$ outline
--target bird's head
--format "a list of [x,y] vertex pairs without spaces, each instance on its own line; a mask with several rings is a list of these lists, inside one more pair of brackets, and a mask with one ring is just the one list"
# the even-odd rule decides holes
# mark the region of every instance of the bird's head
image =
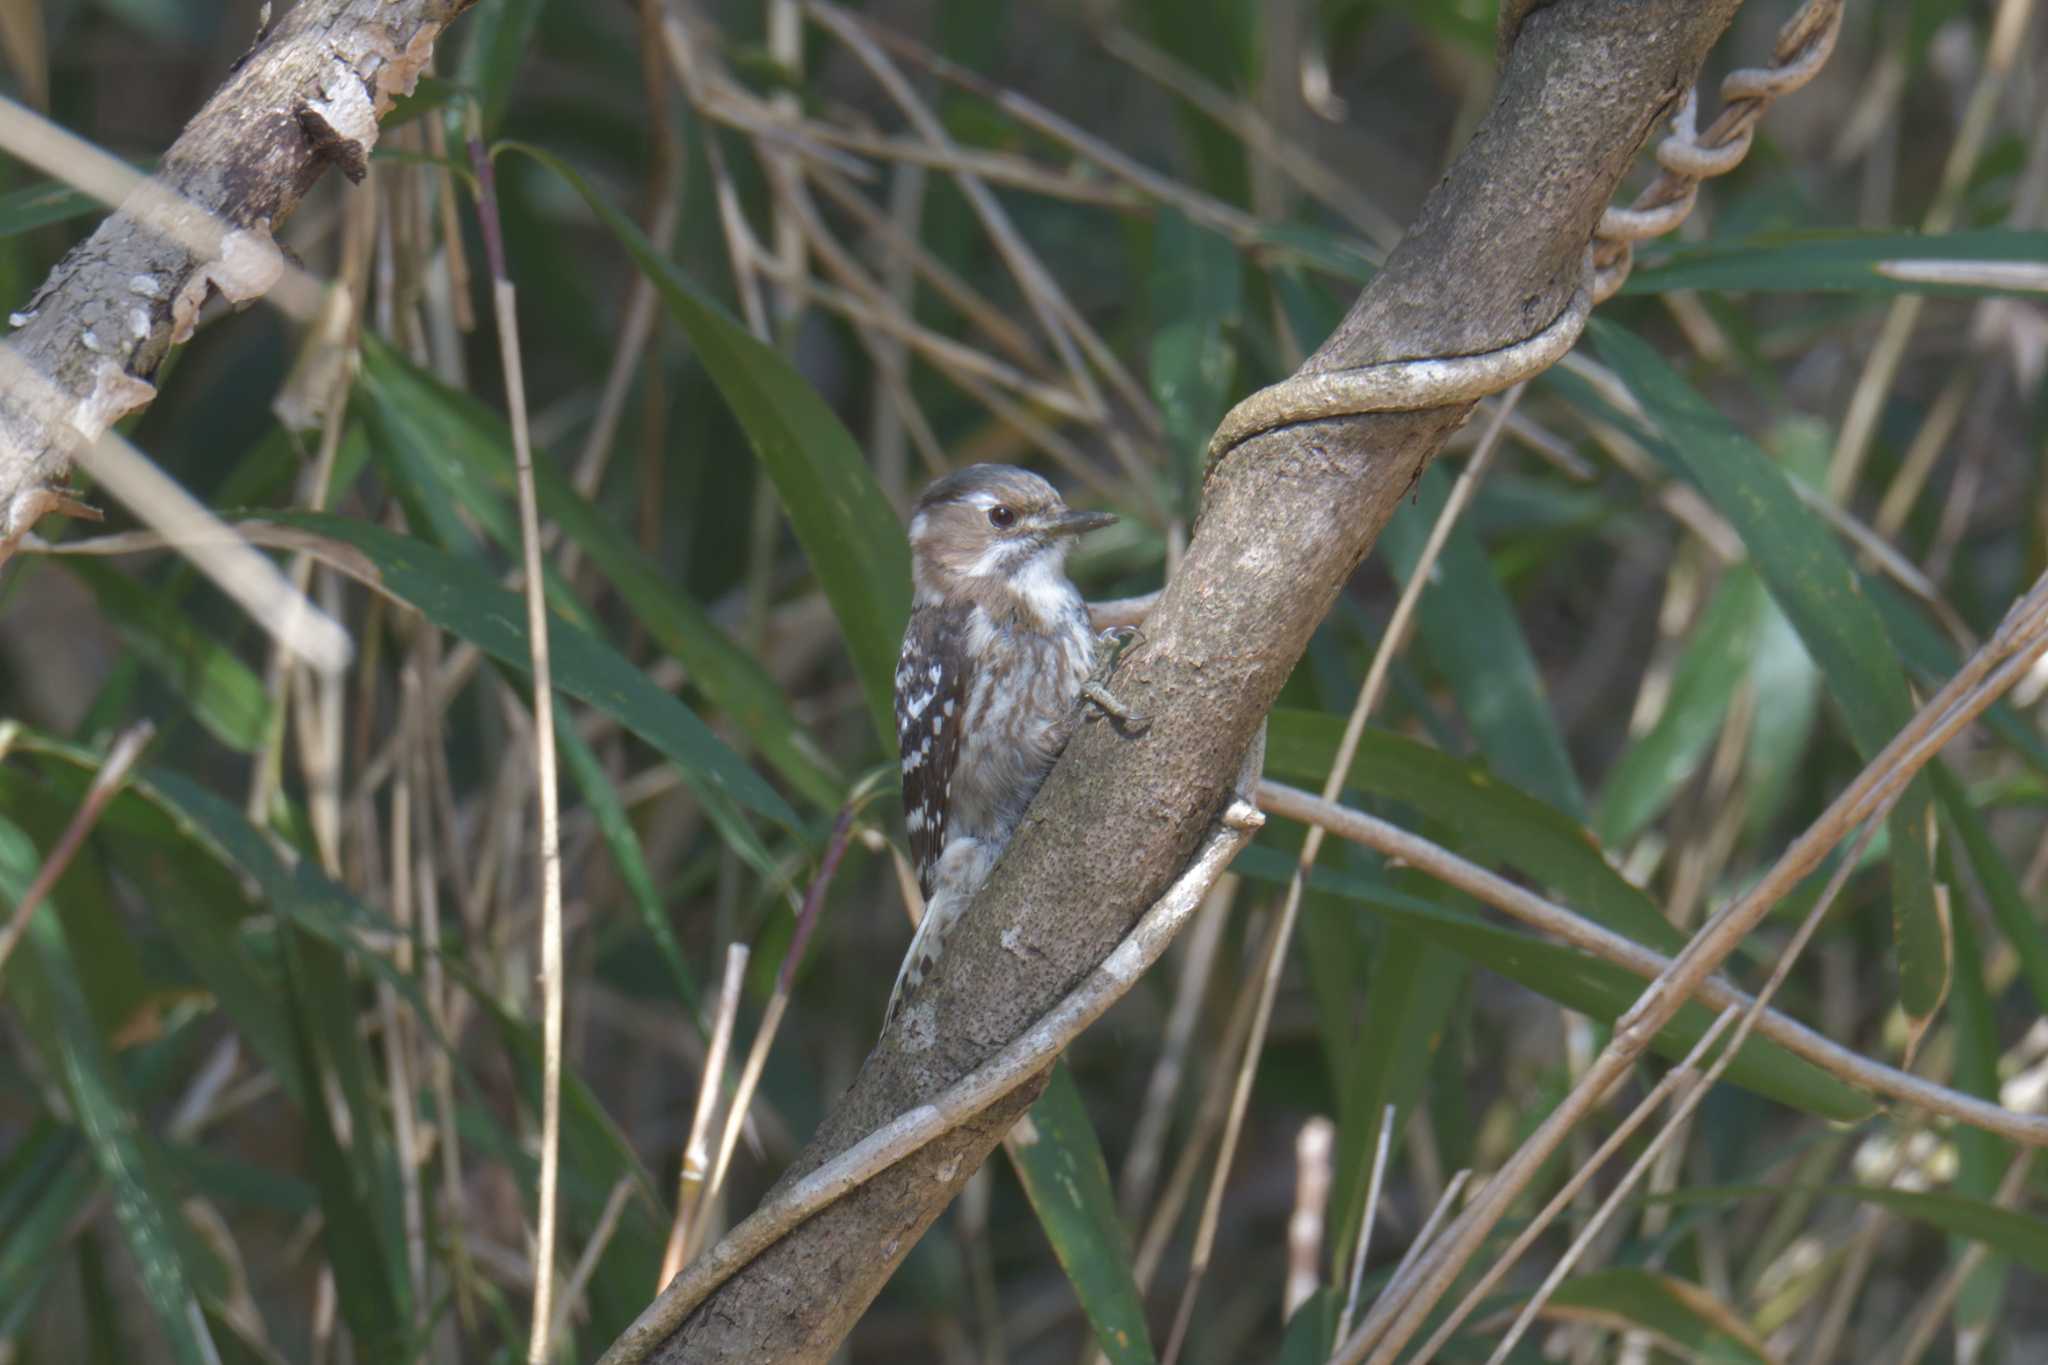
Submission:
[[931,483],[918,500],[909,525],[915,593],[919,604],[937,602],[952,594],[1009,586],[1020,593],[1029,585],[1058,578],[1074,536],[1115,523],[1114,514],[1070,511],[1050,482],[1028,471],[1007,465],[977,463]]

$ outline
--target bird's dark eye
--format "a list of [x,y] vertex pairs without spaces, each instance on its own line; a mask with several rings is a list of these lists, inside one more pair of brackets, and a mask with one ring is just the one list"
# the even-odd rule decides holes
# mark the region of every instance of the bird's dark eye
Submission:
[[1016,517],[1014,510],[1007,506],[998,504],[989,508],[987,513],[989,524],[998,529],[1008,529],[1015,523]]

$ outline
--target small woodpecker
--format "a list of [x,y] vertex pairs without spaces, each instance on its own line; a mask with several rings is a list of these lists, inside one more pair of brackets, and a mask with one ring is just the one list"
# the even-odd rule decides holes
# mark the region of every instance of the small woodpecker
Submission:
[[909,524],[915,600],[894,682],[904,804],[911,855],[927,908],[891,991],[888,1019],[922,982],[943,952],[943,939],[1000,857],[1033,797],[1073,732],[1085,698],[1126,721],[1134,721],[1101,685],[1096,647],[1083,598],[1065,574],[1064,562],[1075,536],[1116,522],[1112,514],[1071,511],[1045,479],[1012,465],[975,464],[934,482],[920,495]]

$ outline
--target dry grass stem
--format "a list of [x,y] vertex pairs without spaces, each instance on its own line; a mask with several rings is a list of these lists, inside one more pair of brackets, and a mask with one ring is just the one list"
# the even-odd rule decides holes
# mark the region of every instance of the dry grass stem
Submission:
[[[1278,926],[1260,973],[1260,998],[1238,1074],[1216,1162],[1191,1255],[1190,1272],[1161,1365],[1174,1365],[1213,1249],[1224,1192],[1268,1026],[1308,876],[1320,852],[1325,834],[1320,826],[1311,826],[1285,893]],[[1358,693],[1324,785],[1323,800],[1332,800],[1341,790],[1362,739],[1367,718],[1380,698],[1392,659],[1404,643],[1406,627],[1450,533],[1487,468],[1520,391],[1517,385],[1505,394],[1440,513],[1413,568]]]
[[1147,1082],[1129,1148],[1118,1180],[1118,1207],[1126,1222],[1136,1222],[1150,1205],[1173,1112],[1225,928],[1240,883],[1233,874],[1220,878],[1187,935],[1160,1048]]
[[677,1206],[656,1289],[669,1285],[690,1259],[688,1252],[695,1238],[700,1208],[705,1199],[712,1160],[706,1144],[711,1125],[718,1112],[723,1089],[727,1055],[733,1034],[750,948],[738,943],[729,945],[720,990],[714,1004],[711,1036],[704,1060],[695,1107],[679,1175]]
[[[1742,1013],[1726,1046],[1703,1074],[1694,1072],[1702,1050],[1698,1049],[1675,1071],[1679,1078],[1672,1113],[1576,1237],[1519,1314],[1514,1325],[1498,1345],[1488,1365],[1500,1365],[1598,1233],[1611,1220],[1629,1194],[1669,1147],[1687,1130],[1687,1119],[1736,1057],[1759,1016],[1783,982],[1835,900],[1893,803],[1890,799],[1871,815],[1855,845],[1839,862],[1827,884],[1778,958],[1768,981]],[[1715,1032],[1734,1010],[1732,1006],[1717,1019]]]
[[517,316],[517,293],[506,267],[490,158],[482,143],[477,113],[471,106],[469,156],[479,186],[478,207],[492,283],[492,294],[513,444],[522,548],[522,569],[532,681],[533,779],[538,812],[539,951],[543,1016],[542,1123],[531,1330],[527,1350],[529,1365],[544,1365],[550,1355],[559,1206],[564,967],[560,807],[554,725],[555,713],[542,546]]
[[1228,94],[1124,27],[1112,26],[1101,33],[1103,47],[1155,82],[1184,99],[1236,136],[1251,152],[1268,161],[1316,199],[1347,218],[1376,248],[1360,252],[1375,263],[1402,237],[1402,226],[1372,203],[1347,179],[1277,132],[1257,110]]
[[[154,735],[154,726],[145,721],[125,729],[111,744],[84,798],[18,901],[0,939],[0,972],[27,929],[32,916],[63,876],[107,806],[119,792],[128,772]],[[0,754],[11,741],[4,733],[10,722],[0,728]]]
[[1616,1023],[1614,1037],[1566,1098],[1516,1152],[1445,1239],[1450,1243],[1389,1327],[1372,1360],[1377,1365],[1391,1362],[1514,1198],[1575,1126],[1596,1107],[1660,1030],[1780,899],[1808,874],[1849,831],[1887,803],[1956,733],[2011,686],[2048,641],[2048,576],[2009,612],[1996,633],[1784,853],[1757,886],[1710,921]]
[[1390,1104],[1384,1107],[1378,1127],[1378,1135],[1365,1204],[1351,1258],[1345,1302],[1336,1327],[1335,1340],[1342,1343],[1348,1336],[1358,1303],[1374,1225],[1376,1221],[1386,1165],[1396,1118],[1396,1107]]
[[[1259,805],[1267,813],[1316,825],[1430,875],[1533,927],[1650,981],[1670,970],[1674,960],[1634,942],[1400,827],[1269,779],[1260,782]],[[1919,1107],[2028,1145],[2048,1147],[2048,1119],[2010,1110],[1864,1057],[1772,1009],[1761,1016],[1758,1027],[1763,1036],[1857,1088]],[[1709,1008],[1747,1007],[1752,998],[1715,975],[1701,983],[1695,997]]]
[[1291,1318],[1300,1305],[1313,1296],[1321,1282],[1321,1253],[1330,1189],[1333,1177],[1332,1157],[1336,1126],[1327,1116],[1317,1115],[1303,1122],[1295,1141],[1296,1175],[1294,1206],[1288,1222],[1286,1241],[1287,1274],[1282,1297],[1282,1319]]
[[[2021,48],[2021,40],[2035,7],[2034,0],[1999,0],[1983,64],[1972,87],[1934,199],[1922,221],[1922,234],[1944,234],[1954,225],[1971,176],[1983,152],[1997,103]],[[1914,293],[1892,301],[1843,417],[1828,470],[1827,491],[1832,500],[1843,502],[1859,477],[1874,438],[1880,416],[1927,299]]]
[[1205,897],[1209,888],[1264,821],[1255,808],[1235,799],[1174,885],[1147,910],[1116,950],[1036,1024],[934,1100],[898,1117],[799,1179],[789,1183],[682,1273],[600,1359],[599,1365],[631,1365],[644,1360],[693,1309],[736,1272],[801,1223],[893,1165],[957,1127],[1037,1075],[1067,1044],[1122,996],[1129,983],[1156,961]]

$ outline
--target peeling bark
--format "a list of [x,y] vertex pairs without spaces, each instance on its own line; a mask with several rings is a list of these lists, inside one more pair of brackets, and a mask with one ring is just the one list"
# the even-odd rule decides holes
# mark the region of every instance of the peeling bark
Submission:
[[188,340],[201,308],[215,293],[235,304],[261,297],[284,275],[284,259],[272,236],[331,161],[359,180],[385,111],[413,88],[444,28],[473,0],[303,0],[247,55],[169,149],[158,172],[58,264],[29,301],[10,314],[9,347],[49,384],[33,394],[16,385],[0,393],[0,560],[41,514],[62,509],[63,485],[75,452],[156,395],[150,380],[172,347]]

